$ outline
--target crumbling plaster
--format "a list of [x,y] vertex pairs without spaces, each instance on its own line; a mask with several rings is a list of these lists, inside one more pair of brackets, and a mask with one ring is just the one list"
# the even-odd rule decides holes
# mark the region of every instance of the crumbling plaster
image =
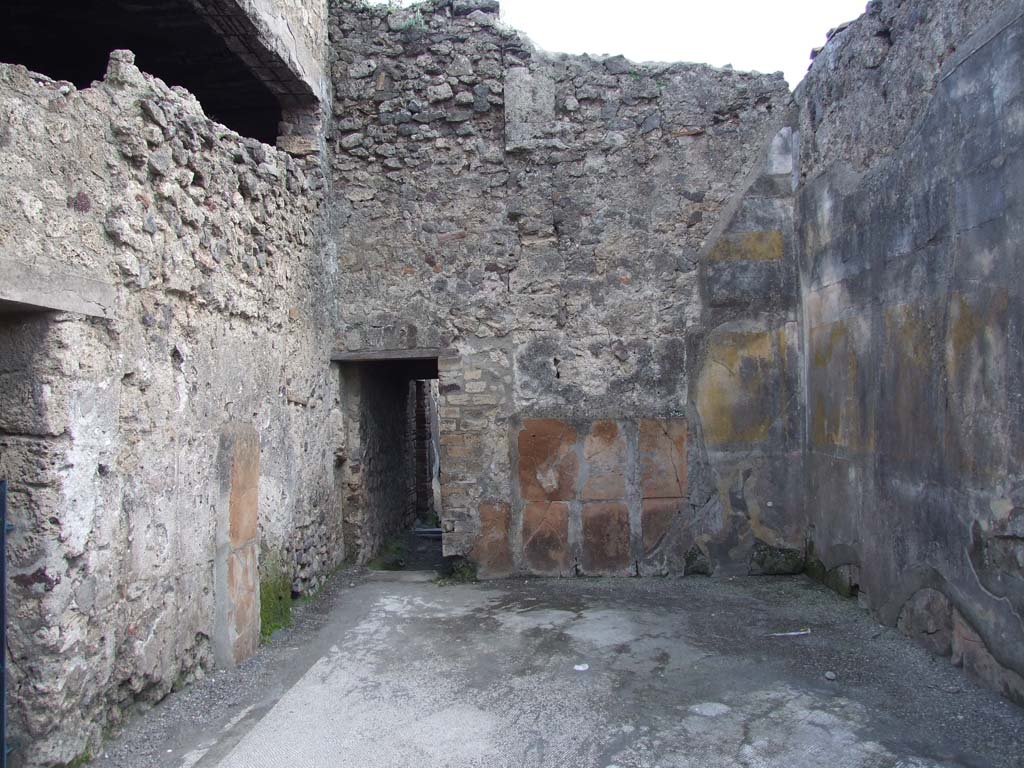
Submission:
[[857,585],[863,600],[885,623],[896,624],[1017,701],[1024,701],[1024,542],[1021,489],[1023,436],[1020,253],[1024,209],[1022,68],[1024,64],[1024,5],[1017,2],[871,3],[867,14],[837,35],[818,58],[797,94],[803,126],[801,184],[797,206],[805,354],[807,437],[804,468],[814,551],[823,575],[842,586]]
[[[883,0],[831,36],[794,98],[780,77],[691,65],[543,54],[499,22],[494,0],[431,0],[408,10],[335,3],[240,3],[329,116],[322,135],[284,142],[298,157],[238,136],[208,120],[193,97],[138,71],[129,52],[114,52],[105,80],[84,91],[3,64],[0,76],[0,264],[17,264],[17,300],[52,311],[0,317],[0,472],[14,479],[10,641],[13,725],[38,765],[63,765],[97,744],[102,730],[210,667],[214,651],[228,664],[253,649],[253,551],[261,578],[284,576],[297,594],[314,589],[346,554],[366,561],[402,523],[410,477],[401,465],[409,392],[330,365],[334,353],[437,353],[441,515],[446,554],[470,557],[484,576],[814,573],[843,591],[857,587],[873,612],[1017,699],[1022,688],[1020,456],[1020,298],[1015,279],[1021,231],[1021,2]],[[256,474],[256,534],[232,535],[232,509],[251,512]],[[232,582],[228,557],[243,565]]]

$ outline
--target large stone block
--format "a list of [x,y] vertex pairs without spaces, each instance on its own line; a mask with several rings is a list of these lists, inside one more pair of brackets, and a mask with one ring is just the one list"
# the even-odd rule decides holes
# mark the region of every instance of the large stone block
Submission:
[[953,611],[951,648],[953,664],[961,667],[972,676],[1016,702],[1024,706],[1024,677],[1014,671],[1003,666],[994,658],[982,638],[959,611],[955,607]]
[[571,571],[571,558],[568,533],[569,509],[568,504],[557,502],[540,502],[527,505],[523,512],[522,537],[525,562],[530,571],[537,574],[555,576],[569,575]]
[[585,439],[583,449],[585,465],[583,485],[581,496],[584,501],[623,499],[626,493],[627,451],[625,438],[619,425],[613,421],[597,421],[592,425],[590,433]]
[[582,520],[583,540],[582,565],[584,572],[589,575],[603,574],[612,575],[627,572],[632,562],[630,538],[629,511],[625,504],[614,502],[606,503],[585,503],[582,508]]
[[536,419],[525,421],[518,437],[519,471],[520,491],[523,499],[529,501],[568,501],[575,497],[579,467],[579,461],[576,452],[577,431],[570,425],[554,419]]
[[513,569],[513,558],[511,546],[511,510],[509,504],[502,502],[491,502],[480,505],[480,532],[471,555],[478,567],[478,574],[483,578],[498,578],[509,575]]
[[897,625],[901,632],[924,646],[932,653],[941,656],[950,656],[952,652],[953,624],[953,608],[945,595],[933,589],[925,588],[915,593],[902,608]]
[[542,146],[543,138],[555,117],[555,81],[544,72],[534,72],[524,67],[513,67],[506,70],[504,94],[505,106],[505,141],[507,151],[531,150]]
[[644,499],[663,498],[677,498],[687,495],[687,422],[683,419],[667,419],[661,420],[645,419],[640,421],[639,454],[641,492]]

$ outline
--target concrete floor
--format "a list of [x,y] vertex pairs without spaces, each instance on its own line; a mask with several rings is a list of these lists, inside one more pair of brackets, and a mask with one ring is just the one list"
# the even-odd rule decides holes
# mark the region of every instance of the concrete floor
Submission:
[[[230,699],[188,729],[169,723],[162,737],[131,727],[104,765],[119,765],[117,753],[131,764],[189,768],[485,766],[676,767],[1024,766],[1024,711],[968,680],[945,660],[933,658],[891,630],[878,626],[856,605],[803,578],[517,581],[442,587],[406,573],[376,574],[330,593],[313,625],[277,639],[260,654],[278,655],[267,674],[277,679]],[[132,740],[148,740],[149,759],[130,749]],[[811,635],[771,638],[770,634],[806,628]]]

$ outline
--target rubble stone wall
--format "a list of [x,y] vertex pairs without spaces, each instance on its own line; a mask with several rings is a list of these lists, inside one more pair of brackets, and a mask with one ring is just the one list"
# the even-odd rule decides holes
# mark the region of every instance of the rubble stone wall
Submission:
[[862,599],[885,623],[894,624],[1021,703],[1024,699],[1024,361],[1024,300],[1020,278],[1021,243],[1024,238],[1024,5],[1020,2],[923,2],[886,0],[871,3],[866,15],[835,35],[819,56],[799,92],[803,181],[797,207],[807,396],[805,472],[815,565],[822,576],[843,589],[858,588]]
[[[745,359],[738,377],[758,397],[780,376],[792,378],[796,312],[789,168],[763,171],[774,137],[785,125],[789,93],[781,76],[759,76],[695,65],[636,65],[624,59],[542,55],[498,21],[496,2],[438,0],[402,10],[343,0],[332,5],[334,117],[328,148],[336,193],[330,214],[332,247],[341,263],[343,350],[441,349],[440,412],[444,547],[448,555],[513,551],[484,572],[535,571],[522,543],[531,523],[520,478],[524,425],[539,418],[583,441],[591,425],[613,421],[626,435],[646,420],[687,427],[689,475],[699,492],[681,494],[675,512],[680,519],[711,518],[671,552],[697,547],[704,558],[746,564],[755,541],[777,523],[766,513],[761,532],[752,535],[747,513],[773,502],[798,513],[801,496],[766,471],[745,486],[749,504],[706,506],[723,482],[704,447],[692,382],[704,366],[710,332],[727,321],[746,321],[775,338]],[[552,508],[570,520],[550,520],[560,530],[549,559],[578,569],[601,558],[586,551],[587,510]],[[728,220],[752,237],[728,253],[747,275],[730,286],[701,272],[706,250]],[[630,510],[630,526],[616,528],[616,551],[627,551],[634,570],[642,536],[640,507]],[[777,429],[760,434],[754,461],[794,449]],[[760,195],[740,214],[732,204],[757,179],[774,175]],[[802,546],[802,537],[782,529],[768,537],[773,545]],[[742,300],[743,291],[772,296],[756,306]],[[658,569],[682,570],[682,558],[673,554]],[[557,454],[540,459],[538,472],[559,461]]]
[[287,594],[314,590],[346,554],[367,559],[411,521],[414,474],[410,377],[401,364],[331,365],[329,359],[437,358],[437,423],[444,553],[472,558],[485,578],[513,574],[816,573],[839,588],[858,591],[874,612],[1016,699],[1024,696],[1023,306],[1017,270],[1022,214],[1023,0],[878,0],[826,44],[794,101],[780,75],[541,53],[499,22],[495,0],[432,0],[408,9],[319,0],[237,0],[268,43],[331,111],[326,136],[291,126],[291,156],[212,124],[193,97],[139,72],[128,52],[114,52],[105,80],[84,91],[2,64],[0,78],[0,268],[25,284],[0,305],[0,468],[12,484],[10,699],[13,728],[36,766],[75,761],[136,705],[155,701],[217,662],[233,663],[255,647],[261,582]]
[[[105,80],[82,92],[6,64],[0,71],[0,262],[25,264],[57,285],[66,273],[86,274],[113,297],[104,317],[54,312],[4,314],[0,336],[0,473],[11,481],[9,700],[13,736],[23,745],[15,758],[33,765],[62,765],[95,748],[102,732],[141,703],[153,702],[211,667],[220,605],[233,625],[224,642],[228,653],[251,651],[259,623],[259,580],[278,579],[299,593],[317,586],[342,556],[341,517],[333,482],[335,443],[341,434],[338,383],[329,363],[331,334],[325,332],[331,265],[320,261],[318,223],[324,182],[318,162],[304,163],[207,120],[194,98],[139,72],[128,52],[114,52]],[[225,446],[237,434],[253,435],[244,461],[226,455]],[[232,558],[220,564],[221,539]]]

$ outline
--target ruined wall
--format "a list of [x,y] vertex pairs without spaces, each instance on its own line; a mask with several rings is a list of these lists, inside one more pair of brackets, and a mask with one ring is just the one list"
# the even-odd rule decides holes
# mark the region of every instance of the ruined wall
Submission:
[[31,765],[63,764],[83,754],[136,703],[152,702],[211,667],[221,617],[232,623],[218,647],[229,664],[251,651],[259,625],[259,581],[282,583],[286,596],[318,584],[341,557],[340,513],[333,486],[334,443],[340,433],[337,377],[329,375],[329,336],[322,331],[330,266],[319,262],[316,224],[323,181],[317,162],[305,164],[210,122],[192,97],[138,72],[128,52],[116,52],[104,81],[82,92],[6,64],[0,72],[0,262],[27,265],[56,285],[68,284],[68,275],[88,275],[110,300],[91,317],[75,313],[6,314],[0,332],[0,473],[11,482],[9,705],[17,759]]
[[[699,495],[677,487],[662,518],[698,516],[719,486],[714,465],[704,449],[691,383],[704,364],[707,334],[722,321],[744,317],[771,334],[795,318],[791,278],[779,283],[787,298],[711,314],[701,276],[702,253],[733,200],[761,171],[773,135],[784,126],[788,91],[779,76],[758,76],[694,65],[635,65],[623,59],[541,55],[497,22],[496,2],[439,0],[404,10],[362,7],[358,2],[338,2],[331,8],[335,126],[329,142],[337,201],[332,211],[333,246],[341,265],[343,349],[441,348],[440,413],[444,543],[446,554],[503,553],[487,574],[521,571],[611,573],[634,572],[643,553],[642,497],[626,463],[613,468],[628,491],[599,501],[620,506],[586,513],[584,475],[573,474],[565,490],[533,500],[521,472],[534,420],[542,420],[565,439],[536,438],[555,452],[539,458],[538,473],[559,461],[559,444],[579,454],[592,430],[633,436],[623,455],[636,456],[641,423],[651,419],[664,432],[685,432],[687,474],[698,479]],[[738,230],[763,231],[780,254],[791,242],[791,221],[784,205],[766,204]],[[534,516],[558,530],[544,557],[560,565],[536,569],[524,552]],[[729,540],[735,522],[719,507],[701,533]],[[706,555],[746,564],[754,536]],[[586,543],[609,539],[615,562],[605,567]],[[780,371],[774,340],[764,370]],[[674,555],[656,569],[683,569],[682,558]],[[772,487],[769,496],[779,502],[789,491]],[[587,538],[605,520],[613,527]],[[744,289],[761,290],[752,276]],[[766,453],[789,449],[773,443]]]
[[798,204],[807,401],[806,498],[814,526],[812,541],[821,574],[841,587],[857,586],[872,611],[1019,701],[1024,701],[1024,413],[1024,345],[1021,334],[1024,306],[1019,275],[1024,216],[1024,89],[1024,4],[1018,2],[923,2],[884,0],[828,43],[799,91],[803,183]]

